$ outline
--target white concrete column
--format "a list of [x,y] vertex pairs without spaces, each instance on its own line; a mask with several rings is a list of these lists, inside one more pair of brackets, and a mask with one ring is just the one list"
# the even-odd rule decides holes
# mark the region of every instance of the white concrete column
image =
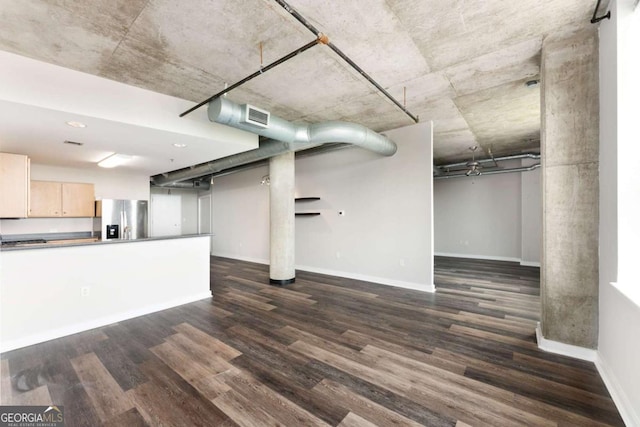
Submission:
[[579,32],[549,36],[542,43],[542,100],[541,104],[542,122],[541,135],[543,202],[543,255],[541,272],[542,334],[545,339],[587,348],[596,348],[598,333],[598,259],[599,135],[598,39],[597,26]]
[[270,189],[270,283],[276,285],[285,285],[295,282],[295,157],[292,151],[269,159]]

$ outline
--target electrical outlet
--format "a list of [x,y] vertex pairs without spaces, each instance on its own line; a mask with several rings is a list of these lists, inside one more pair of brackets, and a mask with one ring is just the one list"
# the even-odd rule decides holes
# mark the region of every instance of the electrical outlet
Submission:
[[84,297],[88,297],[90,294],[90,287],[86,286],[85,287],[81,287],[80,292],[81,290],[81,296]]
[[405,266],[405,261],[404,259],[400,259],[399,261],[399,265],[403,267]]
[[337,259],[341,258],[341,254],[338,250],[336,253],[336,257]]

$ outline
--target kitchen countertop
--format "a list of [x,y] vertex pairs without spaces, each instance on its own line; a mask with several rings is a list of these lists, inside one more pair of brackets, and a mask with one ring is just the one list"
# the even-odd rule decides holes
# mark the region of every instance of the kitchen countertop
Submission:
[[[150,237],[139,239],[123,240],[125,239],[109,240],[104,241],[100,240],[96,241],[91,238],[77,239],[73,239],[73,243],[66,243],[62,240],[57,240],[53,242],[28,244],[15,246],[4,246],[0,248],[2,252],[31,250],[38,249],[50,249],[64,247],[69,247],[95,245],[103,245],[122,244],[164,240],[200,237],[209,237],[213,234],[189,234],[187,235],[165,236]],[[84,242],[81,240],[87,240]]]

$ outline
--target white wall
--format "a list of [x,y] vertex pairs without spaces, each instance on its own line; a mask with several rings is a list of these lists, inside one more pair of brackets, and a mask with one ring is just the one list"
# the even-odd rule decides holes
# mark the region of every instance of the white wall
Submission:
[[636,0],[635,11],[631,11],[634,1],[620,1],[618,21],[618,74],[619,84],[618,89],[618,159],[618,224],[619,228],[618,239],[618,284],[625,287],[625,292],[640,306],[640,277],[637,266],[637,245],[640,232],[640,176],[637,172],[637,165],[640,158],[640,126],[638,122],[640,111],[640,8]]
[[[320,201],[296,204],[297,211],[320,211],[320,217],[296,217],[296,264],[299,269],[319,272],[424,290],[432,290],[433,282],[432,253],[432,156],[431,151],[432,131],[430,122],[385,132],[398,146],[398,152],[392,157],[383,157],[358,148],[351,148],[296,160],[296,197],[321,197]],[[265,262],[269,260],[269,188],[260,185],[261,177],[268,174],[266,166],[216,179],[213,188],[214,255]],[[346,211],[345,217],[337,215],[340,210]]]
[[[2,352],[108,324],[197,300],[209,297],[209,237],[204,236],[176,239],[113,243],[13,251],[4,251],[0,254],[1,268],[0,292],[2,296],[0,311],[0,338]],[[89,294],[82,297],[82,288],[89,288]]]
[[[634,0],[613,0],[610,4],[613,19],[600,23],[600,227],[599,237],[600,243],[599,333],[597,366],[626,424],[630,426],[640,426],[640,365],[638,361],[640,346],[637,329],[640,324],[640,304],[633,297],[640,287],[640,279],[637,267],[637,234],[638,202],[637,195],[638,183],[634,163],[637,158],[637,142],[640,138],[637,115],[639,109],[640,89],[636,80],[639,72],[637,51],[640,40],[638,33],[640,11],[635,10],[635,40],[629,33]],[[624,245],[625,235],[633,239],[633,245]],[[629,62],[635,58],[635,66]]]
[[[36,164],[31,164],[31,180],[92,183],[95,185],[95,193],[96,199],[134,199],[149,200],[149,176],[142,174],[123,173],[115,169],[96,170],[88,169],[78,169]],[[76,232],[93,231],[93,220],[89,218],[29,218],[16,220],[0,220],[0,231],[3,235],[22,234]]]
[[263,176],[268,174],[268,167],[264,166],[214,179],[212,190],[212,222],[213,226],[212,251],[214,255],[269,264],[269,187],[260,184]]
[[[434,209],[435,251],[436,255],[515,261],[527,265],[540,265],[541,214],[540,173],[537,169],[530,172],[487,175],[434,180]],[[510,168],[537,163],[537,160],[523,162],[517,161],[500,162],[501,167]]]
[[[521,173],[521,256],[521,264],[526,265],[540,266],[541,254],[542,232],[542,204],[541,181],[541,168],[530,171]],[[540,162],[540,160],[527,159],[529,160],[522,160],[522,166],[529,166]]]
[[[297,217],[296,222],[296,264],[302,269],[322,272],[429,291],[433,284],[432,257],[432,164],[431,123],[425,123],[385,132],[398,146],[397,154],[388,158],[357,148],[353,148],[300,159],[296,165],[296,190],[298,197],[321,196],[321,201],[297,203],[297,211],[313,211],[319,208],[321,217]],[[345,211],[346,215],[340,216],[337,211]]]

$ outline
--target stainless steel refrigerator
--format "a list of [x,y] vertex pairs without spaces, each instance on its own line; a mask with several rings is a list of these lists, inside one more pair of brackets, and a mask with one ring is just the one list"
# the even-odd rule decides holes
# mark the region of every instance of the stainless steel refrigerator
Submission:
[[123,239],[130,240],[144,238],[148,237],[148,200],[126,200],[104,199],[96,202],[96,217],[94,221],[94,234],[101,236],[101,240]]

